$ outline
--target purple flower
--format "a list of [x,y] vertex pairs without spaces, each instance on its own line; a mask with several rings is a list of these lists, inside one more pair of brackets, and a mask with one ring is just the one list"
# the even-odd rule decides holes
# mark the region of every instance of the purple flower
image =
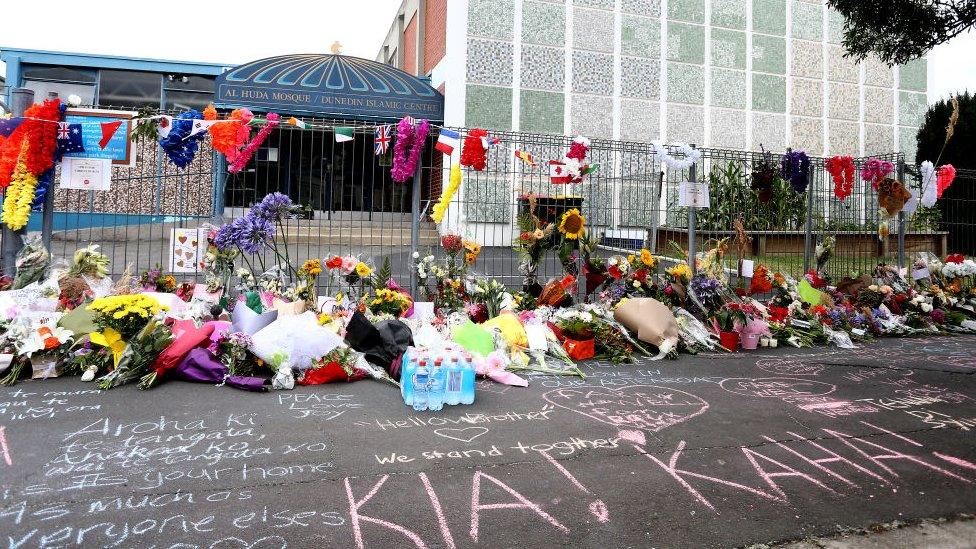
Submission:
[[234,232],[233,223],[229,223],[220,227],[213,238],[214,244],[219,251],[225,251],[237,246],[233,233]]
[[243,252],[253,255],[261,252],[271,239],[274,233],[274,228],[270,220],[256,215],[247,215],[234,221],[237,243]]
[[277,192],[266,195],[261,202],[254,206],[251,210],[253,214],[270,221],[281,221],[295,205],[287,195]]

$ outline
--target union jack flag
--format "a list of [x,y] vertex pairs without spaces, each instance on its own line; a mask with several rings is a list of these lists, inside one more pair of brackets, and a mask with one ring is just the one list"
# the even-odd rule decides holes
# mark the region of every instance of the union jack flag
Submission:
[[65,122],[58,122],[58,132],[57,139],[66,140],[70,138],[69,131],[69,123]]
[[374,138],[374,154],[378,156],[386,154],[391,140],[391,134],[390,125],[384,125],[376,128]]

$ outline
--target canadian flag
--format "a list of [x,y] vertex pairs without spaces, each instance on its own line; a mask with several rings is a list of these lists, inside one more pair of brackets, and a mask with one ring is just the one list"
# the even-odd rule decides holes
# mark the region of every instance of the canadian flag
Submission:
[[567,168],[565,162],[558,160],[549,160],[550,179],[552,184],[567,184],[571,182],[573,178],[573,176]]

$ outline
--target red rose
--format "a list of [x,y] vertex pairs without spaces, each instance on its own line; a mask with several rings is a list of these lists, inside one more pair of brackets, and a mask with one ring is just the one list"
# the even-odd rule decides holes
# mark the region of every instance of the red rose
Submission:
[[608,272],[613,279],[619,280],[623,275],[622,271],[615,265],[609,266]]
[[951,263],[960,264],[965,260],[965,256],[962,254],[956,253],[958,254],[952,254],[947,256],[946,261],[947,263]]
[[326,263],[326,267],[329,269],[335,269],[341,267],[342,263],[342,258],[338,256],[332,256]]
[[530,233],[526,232],[522,232],[520,235],[520,240],[525,241],[530,241],[531,237]]
[[645,283],[648,273],[647,269],[638,269],[634,274],[634,279]]

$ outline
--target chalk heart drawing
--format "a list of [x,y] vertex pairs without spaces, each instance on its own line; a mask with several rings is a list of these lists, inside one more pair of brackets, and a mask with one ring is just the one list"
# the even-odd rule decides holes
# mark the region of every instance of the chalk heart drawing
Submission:
[[210,545],[208,549],[284,549],[288,547],[287,541],[280,536],[267,536],[258,539],[250,543],[242,539],[235,537],[230,537],[219,540]]
[[627,433],[628,430],[640,431],[645,430],[656,432],[688,420],[705,412],[708,408],[708,403],[695,395],[670,388],[647,385],[636,385],[617,388],[608,388],[584,386],[570,389],[560,389],[548,392],[543,395],[544,399],[550,403],[607,424],[620,428],[631,437],[637,438],[635,433]]
[[761,359],[757,361],[756,366],[760,369],[773,374],[792,376],[817,376],[824,370],[824,366],[817,364],[807,364],[798,360],[784,359]]
[[481,436],[489,432],[489,429],[482,427],[468,427],[466,428],[445,428],[435,429],[434,433],[440,436],[454,440],[469,443]]

